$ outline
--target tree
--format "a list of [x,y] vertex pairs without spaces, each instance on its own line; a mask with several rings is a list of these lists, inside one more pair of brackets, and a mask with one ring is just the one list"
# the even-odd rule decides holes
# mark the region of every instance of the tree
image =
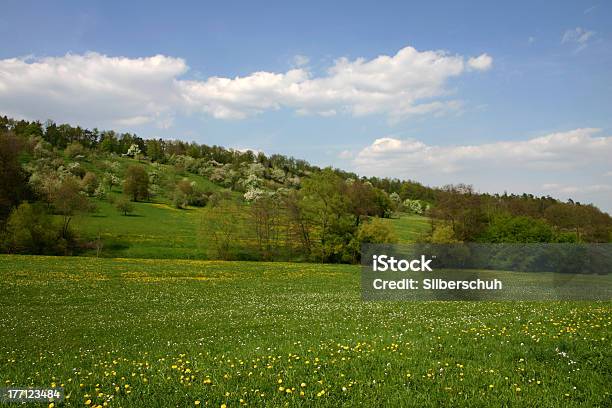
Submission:
[[9,252],[31,254],[57,254],[65,245],[63,240],[58,240],[58,229],[52,218],[41,205],[24,202],[12,211],[7,221],[6,236],[6,246]]
[[191,199],[195,192],[194,188],[194,184],[187,179],[183,179],[178,182],[175,187],[174,195],[173,199],[174,205],[178,208],[182,208],[188,205]]
[[459,243],[460,241],[455,237],[454,232],[451,225],[437,225],[434,229],[431,237],[428,241],[435,244],[450,244]]
[[216,258],[227,260],[231,259],[238,240],[238,236],[241,228],[241,210],[236,202],[231,199],[221,199],[212,207],[203,213],[200,226],[200,234],[206,237],[206,239],[212,242]]
[[256,235],[259,249],[264,259],[272,259],[273,252],[279,248],[281,210],[278,198],[265,194],[252,201],[249,207],[249,214],[252,225]]
[[112,191],[112,187],[115,185],[119,185],[122,181],[116,175],[110,172],[106,172],[108,173],[105,173],[103,178],[103,182],[108,185],[109,189],[109,191]]
[[27,175],[23,170],[19,161],[23,148],[21,141],[14,134],[0,130],[0,224],[7,218],[12,208],[17,205],[23,200],[31,196],[27,182]]
[[84,156],[85,154],[85,149],[81,144],[77,142],[74,142],[69,145],[66,148],[64,152],[65,153],[67,157],[73,158],[77,158],[79,156]]
[[136,165],[130,165],[127,169],[123,189],[124,194],[131,196],[134,201],[148,199],[149,195],[149,177],[144,167]]
[[81,185],[84,191],[90,196],[94,195],[95,192],[99,185],[99,182],[95,173],[91,172],[87,172],[81,181]]
[[69,225],[73,217],[78,214],[88,212],[94,210],[93,206],[85,195],[81,193],[79,183],[72,177],[66,177],[61,183],[57,189],[52,193],[52,203],[57,213],[63,216],[62,226],[60,232],[60,236],[65,239],[69,239]]
[[127,198],[123,197],[121,197],[116,201],[115,206],[116,209],[125,216],[126,216],[134,211],[134,205]]
[[129,148],[126,154],[127,156],[132,157],[138,160],[142,152],[141,151],[140,147],[136,144],[132,144]]
[[523,216],[514,217],[507,215],[502,215],[494,218],[491,223],[479,238],[479,242],[502,243],[538,243],[553,242],[554,233],[551,227],[544,220]]

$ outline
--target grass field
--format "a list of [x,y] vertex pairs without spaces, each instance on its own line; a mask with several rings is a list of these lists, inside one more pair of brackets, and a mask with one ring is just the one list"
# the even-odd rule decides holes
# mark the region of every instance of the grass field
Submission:
[[364,302],[360,299],[358,266],[274,263],[0,256],[0,377],[5,386],[64,386],[69,396],[60,406],[162,407],[223,406],[377,406],[612,406],[612,302]]
[[431,230],[430,219],[426,217],[414,214],[400,213],[392,218],[386,219],[380,219],[384,222],[392,226],[398,238],[398,243],[402,244],[415,242],[420,238],[424,236]]

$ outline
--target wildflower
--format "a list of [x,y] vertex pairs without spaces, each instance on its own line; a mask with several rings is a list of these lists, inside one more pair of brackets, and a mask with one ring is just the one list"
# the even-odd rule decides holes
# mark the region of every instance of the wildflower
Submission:
[[306,383],[302,383],[299,385],[303,388],[306,387]]
[[198,405],[200,405],[200,401],[198,400],[197,400],[193,403],[197,406]]

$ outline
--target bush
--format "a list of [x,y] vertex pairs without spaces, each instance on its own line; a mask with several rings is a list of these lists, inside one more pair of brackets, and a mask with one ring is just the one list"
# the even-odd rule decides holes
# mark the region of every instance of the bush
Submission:
[[99,199],[102,200],[103,200],[106,198],[107,192],[105,187],[101,184],[95,189],[93,196]]
[[95,193],[100,184],[95,174],[91,172],[87,172],[81,181],[81,186],[84,191],[90,196],[93,196]]
[[359,227],[357,233],[357,238],[360,244],[369,243],[374,244],[393,243],[397,243],[397,237],[391,225],[384,222],[378,218],[374,218],[369,221],[362,223]]
[[59,233],[60,227],[42,205],[38,204],[30,204],[25,202],[12,211],[7,222],[5,241],[5,245],[8,251],[13,253],[34,254],[65,254],[67,247],[67,241],[61,238]]
[[127,198],[123,197],[115,201],[115,208],[125,216],[126,216],[134,211],[134,205]]
[[71,158],[75,158],[79,156],[84,156],[86,152],[85,148],[79,143],[77,142],[73,142],[75,143],[72,143],[66,147],[65,152],[66,156],[70,157]]
[[123,189],[125,194],[133,197],[133,201],[148,199],[149,195],[149,178],[147,172],[144,167],[136,165],[132,165],[127,168]]

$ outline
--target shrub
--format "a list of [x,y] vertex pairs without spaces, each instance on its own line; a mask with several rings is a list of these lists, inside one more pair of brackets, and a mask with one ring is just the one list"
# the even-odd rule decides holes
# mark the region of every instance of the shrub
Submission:
[[60,238],[59,233],[59,226],[54,222],[52,217],[45,209],[42,205],[35,204],[31,204],[24,202],[12,211],[7,222],[5,244],[9,252],[29,254],[62,254],[66,248],[66,241]]
[[123,189],[123,193],[133,197],[133,201],[148,199],[149,195],[148,186],[149,188],[149,178],[147,172],[144,167],[136,165],[132,165],[127,168]]
[[397,243],[397,237],[391,225],[384,222],[378,218],[374,218],[369,221],[362,223],[359,227],[357,233],[357,238],[360,244],[367,243],[377,244],[388,243]]
[[75,143],[72,143],[66,147],[65,152],[66,156],[70,157],[71,158],[75,158],[79,156],[84,156],[86,152],[85,148],[79,143],[77,142],[73,142]]
[[87,172],[81,181],[81,186],[84,191],[90,196],[94,195],[94,194],[96,190],[99,186],[99,182],[97,177],[94,173],[90,172]]
[[96,189],[93,194],[94,196],[95,197],[101,200],[103,200],[106,198],[107,192],[105,187],[101,184],[96,188]]
[[126,216],[134,211],[134,205],[127,198],[123,197],[118,199],[115,202],[115,208],[125,216]]

